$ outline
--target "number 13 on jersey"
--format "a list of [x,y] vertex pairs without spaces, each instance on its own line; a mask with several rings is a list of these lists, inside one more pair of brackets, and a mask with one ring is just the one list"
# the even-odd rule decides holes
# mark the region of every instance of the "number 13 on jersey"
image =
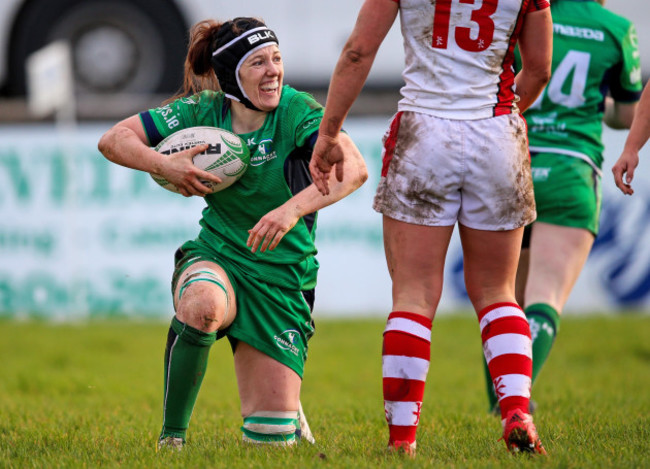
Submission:
[[[435,5],[432,34],[432,48],[447,49],[450,38],[450,20],[453,2],[459,5],[465,4],[474,5],[480,2],[480,7],[471,11],[470,22],[476,25],[473,29],[471,24],[465,25],[455,25],[452,38],[461,49],[471,52],[480,52],[488,48],[493,40],[495,26],[491,17],[496,11],[499,0],[436,0]],[[478,28],[478,34],[472,34],[472,30]]]

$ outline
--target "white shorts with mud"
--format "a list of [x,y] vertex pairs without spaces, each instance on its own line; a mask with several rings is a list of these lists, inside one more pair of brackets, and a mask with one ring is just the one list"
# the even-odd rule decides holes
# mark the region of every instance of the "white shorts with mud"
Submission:
[[375,210],[391,218],[408,223],[429,226],[450,226],[458,222],[472,229],[495,231],[510,230],[524,226],[534,221],[536,215],[525,121],[518,113],[477,120],[451,120],[414,112],[406,111],[397,113],[384,137],[382,173],[373,205]]

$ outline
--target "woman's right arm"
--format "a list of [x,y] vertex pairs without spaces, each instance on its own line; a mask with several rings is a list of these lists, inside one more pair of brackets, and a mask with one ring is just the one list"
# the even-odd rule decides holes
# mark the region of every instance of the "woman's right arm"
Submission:
[[515,78],[516,92],[520,99],[517,105],[521,113],[533,104],[550,79],[551,74],[553,29],[550,7],[545,9],[525,14],[523,28],[518,43],[521,56],[522,68]]
[[622,153],[612,169],[616,186],[626,195],[632,195],[634,192],[631,186],[635,171],[639,162],[639,152],[650,138],[650,84],[646,84],[640,100],[628,135]]
[[398,3],[393,0],[365,0],[358,15],[355,26],[343,49],[331,78],[325,108],[325,113],[320,126],[318,139],[315,145],[310,166],[310,171],[317,188],[324,196],[329,193],[329,175],[333,167],[338,181],[343,181],[344,153],[339,141],[341,127],[352,105],[362,90],[380,46],[388,33],[398,14]]
[[211,193],[211,189],[204,185],[200,180],[208,180],[217,183],[222,182],[219,178],[194,166],[192,162],[192,158],[206,149],[206,145],[200,145],[185,151],[169,155],[164,155],[149,147],[148,140],[139,116],[134,115],[116,124],[103,135],[98,144],[99,151],[109,160],[117,164],[130,168],[160,175],[178,187],[182,195],[188,197],[193,195],[204,196]]

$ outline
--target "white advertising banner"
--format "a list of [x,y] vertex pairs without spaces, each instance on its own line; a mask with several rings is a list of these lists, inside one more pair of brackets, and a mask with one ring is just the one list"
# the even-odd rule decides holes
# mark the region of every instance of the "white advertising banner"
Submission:
[[[188,199],[160,188],[147,174],[117,166],[104,159],[96,149],[98,139],[110,124],[84,124],[67,137],[49,125],[4,125],[0,129],[0,317],[36,316],[64,320],[78,318],[122,315],[165,318],[172,314],[170,287],[174,251],[183,241],[196,237],[204,201],[197,197]],[[380,172],[381,138],[388,122],[387,118],[350,119],[345,126],[367,159],[371,177],[361,189],[344,200],[321,211],[317,234],[321,267],[316,296],[315,316],[386,315],[391,306],[390,285],[383,254],[380,216],[370,208]],[[565,310],[570,313],[613,312],[625,309],[650,309],[650,151],[645,148],[634,183],[635,196],[625,198],[613,185],[610,169],[622,148],[626,132],[605,131],[607,149],[603,180],[604,198],[600,236]],[[454,235],[448,255],[441,313],[469,309],[462,278],[462,257],[458,240]]]

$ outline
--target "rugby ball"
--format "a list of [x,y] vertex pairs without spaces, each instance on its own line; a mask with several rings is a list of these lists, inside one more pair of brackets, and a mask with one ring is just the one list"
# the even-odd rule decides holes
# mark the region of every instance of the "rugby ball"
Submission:
[[[193,156],[194,165],[221,178],[222,182],[217,184],[210,181],[201,181],[207,186],[211,188],[213,192],[218,192],[229,187],[242,177],[249,165],[250,155],[247,145],[238,135],[220,128],[204,126],[206,127],[192,127],[180,130],[163,139],[154,149],[160,153],[168,155],[180,152],[201,144],[210,144],[205,152]],[[164,188],[176,193],[180,192],[176,186],[159,175],[151,174],[154,181]]]

